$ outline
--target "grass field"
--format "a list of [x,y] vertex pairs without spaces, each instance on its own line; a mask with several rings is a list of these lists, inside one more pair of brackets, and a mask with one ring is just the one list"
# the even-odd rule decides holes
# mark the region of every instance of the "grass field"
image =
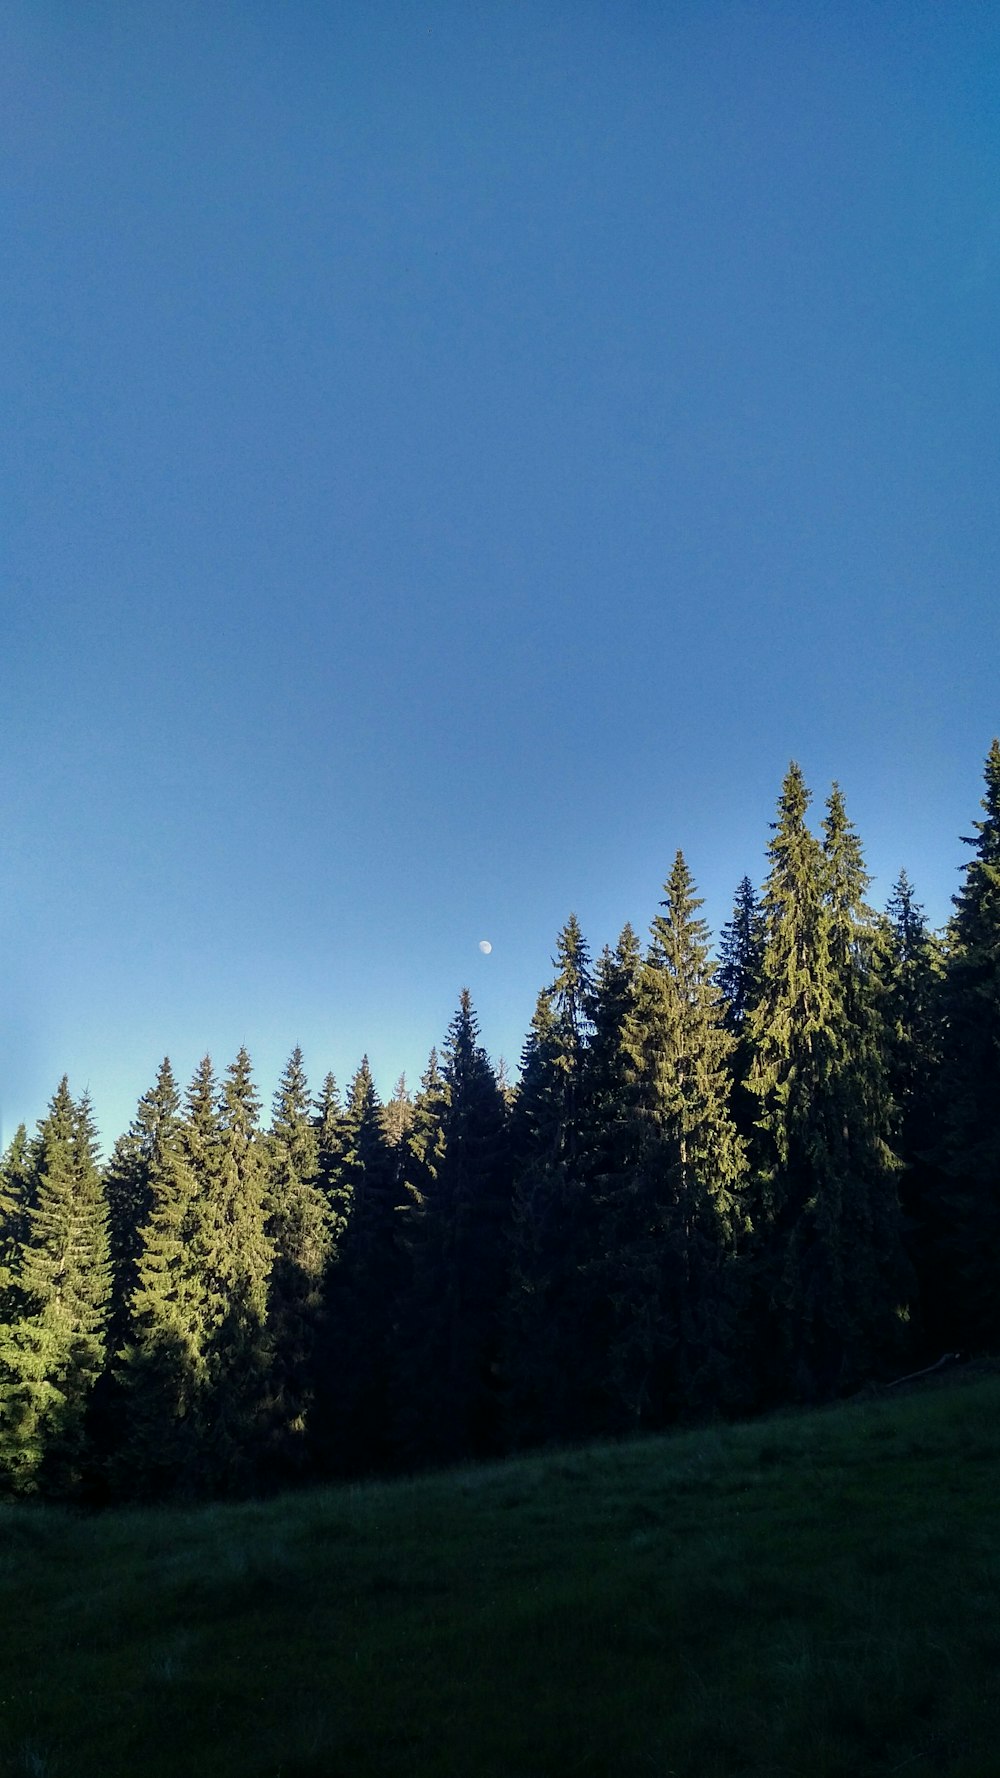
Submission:
[[574,1778],[786,1778],[850,1778],[856,1774],[998,1778],[1000,1766],[1000,1378],[988,1376],[813,1413],[380,1485],[299,1494],[260,1504],[86,1517],[13,1506],[0,1512],[2,1778],[372,1778]]

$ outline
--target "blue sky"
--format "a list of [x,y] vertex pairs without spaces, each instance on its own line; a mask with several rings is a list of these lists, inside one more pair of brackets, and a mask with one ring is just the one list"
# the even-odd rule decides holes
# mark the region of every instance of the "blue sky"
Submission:
[[945,919],[998,713],[999,13],[977,4],[478,4],[10,3],[1,65],[4,767],[0,787],[0,1115],[5,1133],[40,1116],[61,1073],[92,1093],[107,1142],[125,1127],[165,1051],[185,1081],[206,1049],[222,1068],[245,1041],[267,1101],[296,1041],[315,1084],[330,1067],[343,1083],[367,1049],[384,1095],[404,1068],[412,1085],[468,984],[490,1053],[515,1060],[561,924],[574,909],[596,951],[629,919],[644,931],[681,845],[718,928],[744,871],[759,880],[780,777],[794,755],[821,804],[835,776],[865,843],[879,903],[904,864],[935,922]]

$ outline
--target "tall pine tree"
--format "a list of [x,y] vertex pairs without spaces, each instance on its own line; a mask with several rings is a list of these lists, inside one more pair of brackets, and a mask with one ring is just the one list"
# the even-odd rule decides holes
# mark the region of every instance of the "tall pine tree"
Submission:
[[931,930],[904,870],[895,884],[886,908],[882,965],[888,1084],[893,1107],[893,1145],[901,1161],[900,1193],[906,1243],[916,1276],[919,1311],[919,1336],[924,1357],[936,1356],[955,1335],[941,1266],[949,1235],[940,1192],[941,1175],[933,1160],[939,1137],[937,1102],[943,1028],[942,984],[944,965],[942,944]]
[[366,1473],[386,1464],[391,1452],[391,1357],[399,1291],[400,1256],[398,1222],[400,1191],[396,1160],[384,1133],[381,1106],[366,1055],[348,1087],[337,1182],[332,1188],[336,1215],[340,1224],[327,1277],[325,1324],[319,1381],[323,1463],[345,1473]]
[[133,1495],[152,1497],[197,1491],[207,1412],[209,1314],[203,1261],[208,1203],[199,1193],[199,1179],[191,1160],[182,1119],[180,1097],[169,1059],[163,1061],[154,1088],[142,1099],[133,1132],[135,1139],[132,1167],[119,1169],[119,1181],[131,1183],[127,1197],[123,1189],[119,1202],[147,1205],[133,1263],[134,1281],[127,1305],[127,1329],[116,1372],[124,1398],[124,1437],[114,1468],[117,1488]]
[[841,790],[833,785],[822,829],[831,972],[836,995],[838,1045],[831,1082],[831,1127],[842,1140],[841,1170],[842,1246],[845,1277],[845,1350],[849,1384],[872,1374],[884,1374],[903,1358],[908,1344],[915,1282],[904,1253],[899,1188],[901,1165],[893,1146],[895,1119],[889,1072],[889,1010],[885,989],[885,928],[866,901],[869,881],[859,837],[847,817]]
[[397,1353],[397,1396],[405,1410],[398,1434],[404,1455],[411,1461],[448,1461],[492,1451],[499,1443],[499,1371],[501,1315],[506,1286],[511,1197],[506,1106],[481,1041],[469,992],[464,989],[444,1045],[439,1130],[426,1130],[430,1107],[424,1108],[426,1142],[418,1214],[410,1220],[412,1278]]
[[32,1147],[27,1229],[16,1268],[21,1314],[0,1335],[0,1462],[13,1488],[23,1491],[38,1487],[58,1493],[72,1492],[83,1480],[92,1459],[87,1436],[87,1415],[93,1390],[104,1364],[110,1284],[107,1211],[98,1165],[97,1139],[89,1099],[74,1102],[63,1077]]
[[18,1318],[23,1307],[23,1298],[19,1287],[21,1260],[29,1226],[28,1218],[33,1178],[32,1159],[26,1128],[23,1124],[18,1127],[10,1144],[0,1160],[0,1326],[8,1326]]
[[680,1413],[715,1406],[733,1392],[727,1373],[733,1361],[732,1262],[743,1221],[745,1153],[731,1117],[729,1060],[733,1046],[709,954],[709,935],[683,854],[678,852],[664,891],[663,912],[653,921],[650,946],[638,976],[636,1004],[624,1030],[632,1127],[629,1164],[605,1204],[605,1246],[612,1258],[611,1295],[615,1310],[608,1380],[624,1425],[661,1424]]
[[947,965],[944,989],[944,1047],[939,1104],[941,1131],[936,1157],[942,1172],[942,1208],[951,1232],[941,1262],[947,1273],[942,1293],[955,1341],[975,1349],[994,1349],[1000,1342],[1000,1052],[1000,740],[994,739],[985,763],[984,819],[973,822],[974,834],[965,840],[975,851],[966,867],[947,936]]
[[512,1125],[514,1184],[510,1286],[503,1366],[508,1437],[527,1443],[580,1436],[590,1424],[593,1380],[585,1361],[589,1299],[588,1265],[594,1241],[594,1214],[585,1161],[585,1075],[594,991],[588,951],[575,916],[571,916],[557,938],[556,980],[540,994],[522,1060],[521,1085],[514,1106]]
[[413,1100],[407,1086],[405,1073],[398,1077],[391,1100],[382,1109],[383,1131],[390,1146],[397,1151],[401,1148],[413,1120]]
[[899,1356],[908,1281],[901,1251],[895,1163],[888,1141],[891,1125],[876,994],[873,919],[863,900],[867,882],[859,846],[836,789],[829,802],[822,847],[805,823],[810,795],[794,762],[783,784],[770,850],[771,867],[764,893],[765,940],[759,1001],[747,1024],[754,1053],[748,1083],[759,1102],[754,1218],[754,1338],[765,1399],[827,1396],[855,1385]]
[[[267,1155],[259,1127],[260,1106],[248,1053],[242,1047],[222,1082],[217,1144],[210,1139],[206,1150],[208,1195],[204,1222],[203,1255],[208,1301],[208,1397],[209,1431],[205,1455],[211,1486],[223,1492],[244,1492],[255,1480],[267,1437],[270,1356],[267,1335],[267,1299],[274,1252],[267,1230]],[[203,1118],[207,1110],[199,1094],[198,1117]]]
[[304,1468],[310,1454],[308,1438],[315,1387],[316,1344],[332,1240],[330,1205],[320,1183],[319,1143],[300,1049],[293,1050],[275,1097],[268,1151],[268,1232],[275,1255],[269,1283],[269,1330],[272,1372],[272,1414],[271,1457],[279,1473],[293,1475]]
[[732,1112],[737,1129],[746,1142],[752,1143],[757,1104],[747,1085],[752,1059],[752,1048],[749,1035],[749,1015],[760,998],[764,940],[764,920],[762,908],[749,877],[744,876],[737,888],[732,917],[722,929],[719,946],[719,964],[716,979],[724,1001],[726,1023],[735,1040],[730,1066],[733,1084]]

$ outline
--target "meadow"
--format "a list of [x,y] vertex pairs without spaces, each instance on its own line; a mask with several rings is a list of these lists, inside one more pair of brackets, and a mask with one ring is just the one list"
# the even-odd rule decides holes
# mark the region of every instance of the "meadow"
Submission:
[[378,1484],[311,1490],[258,1503],[77,1515],[59,1508],[12,1506],[0,1510],[0,1774],[15,1778],[537,1778],[837,1778],[865,1774],[981,1778],[1000,1772],[1000,1375],[980,1372],[830,1408]]

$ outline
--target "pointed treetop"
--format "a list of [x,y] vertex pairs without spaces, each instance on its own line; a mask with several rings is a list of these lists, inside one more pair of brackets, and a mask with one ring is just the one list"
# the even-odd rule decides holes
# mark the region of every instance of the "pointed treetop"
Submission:
[[431,1090],[435,1090],[443,1084],[443,1078],[439,1063],[438,1053],[436,1046],[431,1049],[426,1067],[420,1081],[420,1092],[425,1093]]
[[805,817],[811,798],[798,765],[793,761],[789,766],[778,801],[776,820],[771,823],[772,837],[768,847],[771,868],[763,891],[762,904],[768,922],[787,920],[794,907],[796,920],[809,909],[813,917],[817,916],[822,888],[823,852],[819,842],[807,826]]
[[348,1087],[346,1115],[353,1119],[376,1116],[380,1105],[367,1054],[362,1059]]
[[592,1018],[596,1027],[606,1034],[617,1029],[634,994],[642,960],[642,949],[638,936],[630,923],[626,923],[613,950],[605,945],[598,962],[592,1004]]
[[401,1073],[398,1079],[389,1102],[383,1107],[382,1114],[383,1131],[387,1139],[394,1148],[398,1148],[403,1141],[407,1131],[413,1121],[413,1099],[407,1085],[405,1073]]
[[797,761],[791,760],[787,769],[779,797],[777,818],[771,825],[773,829],[779,829],[784,821],[801,822],[811,801],[811,794],[806,785],[802,771]]
[[196,1115],[196,1110],[203,1110],[209,1106],[216,1107],[219,1100],[219,1085],[211,1057],[206,1053],[197,1066],[186,1093],[186,1102],[189,1113],[192,1117]]
[[148,1154],[163,1130],[176,1128],[180,1118],[181,1096],[169,1058],[165,1057],[159,1068],[153,1087],[140,1099],[130,1133],[142,1153]]
[[88,1088],[77,1103],[74,1133],[76,1146],[80,1163],[89,1168],[98,1169],[101,1162],[100,1140],[98,1135],[91,1096]]
[[319,1094],[314,1102],[317,1121],[321,1126],[332,1120],[338,1119],[342,1112],[342,1106],[338,1084],[332,1072],[328,1072],[324,1078]]
[[616,948],[616,954],[620,960],[627,960],[634,957],[637,961],[641,952],[641,945],[638,935],[632,925],[627,921],[621,931]]
[[254,1083],[250,1058],[245,1046],[241,1046],[234,1061],[227,1070],[222,1093],[227,1125],[233,1132],[249,1138],[257,1128],[260,1108],[260,1100]]
[[861,911],[871,878],[865,867],[859,834],[848,818],[840,786],[834,783],[827,804],[827,811],[823,824],[823,848],[826,865],[828,894],[835,907]]
[[557,938],[557,953],[552,963],[563,974],[570,976],[585,974],[589,967],[589,950],[575,913],[571,913]]
[[310,1097],[301,1048],[297,1046],[293,1049],[273,1099],[272,1130],[277,1134],[287,1134],[308,1119],[310,1104]]
[[736,889],[732,919],[722,927],[719,944],[719,964],[716,979],[727,1006],[727,1021],[733,1031],[740,1031],[760,995],[764,934],[764,922],[762,908],[750,878],[745,875]]
[[893,931],[897,951],[902,961],[907,961],[926,944],[929,935],[923,905],[917,901],[915,891],[904,868],[894,884],[886,906],[886,917]]
[[556,957],[552,960],[557,973],[549,991],[553,1005],[572,1044],[577,1047],[585,1041],[589,1026],[589,1010],[594,988],[589,950],[575,915],[571,914],[557,938]]
[[669,876],[664,886],[664,897],[660,905],[664,912],[656,916],[652,922],[649,961],[654,967],[665,968],[679,982],[687,982],[693,971],[699,979],[711,973],[708,961],[709,927],[697,914],[704,902],[695,892],[695,883],[682,852],[678,850]]
[[459,1005],[450,1025],[445,1040],[443,1074],[451,1087],[471,1074],[479,1074],[485,1069],[492,1073],[487,1056],[479,1041],[479,1026],[469,990],[463,987],[460,994]]

